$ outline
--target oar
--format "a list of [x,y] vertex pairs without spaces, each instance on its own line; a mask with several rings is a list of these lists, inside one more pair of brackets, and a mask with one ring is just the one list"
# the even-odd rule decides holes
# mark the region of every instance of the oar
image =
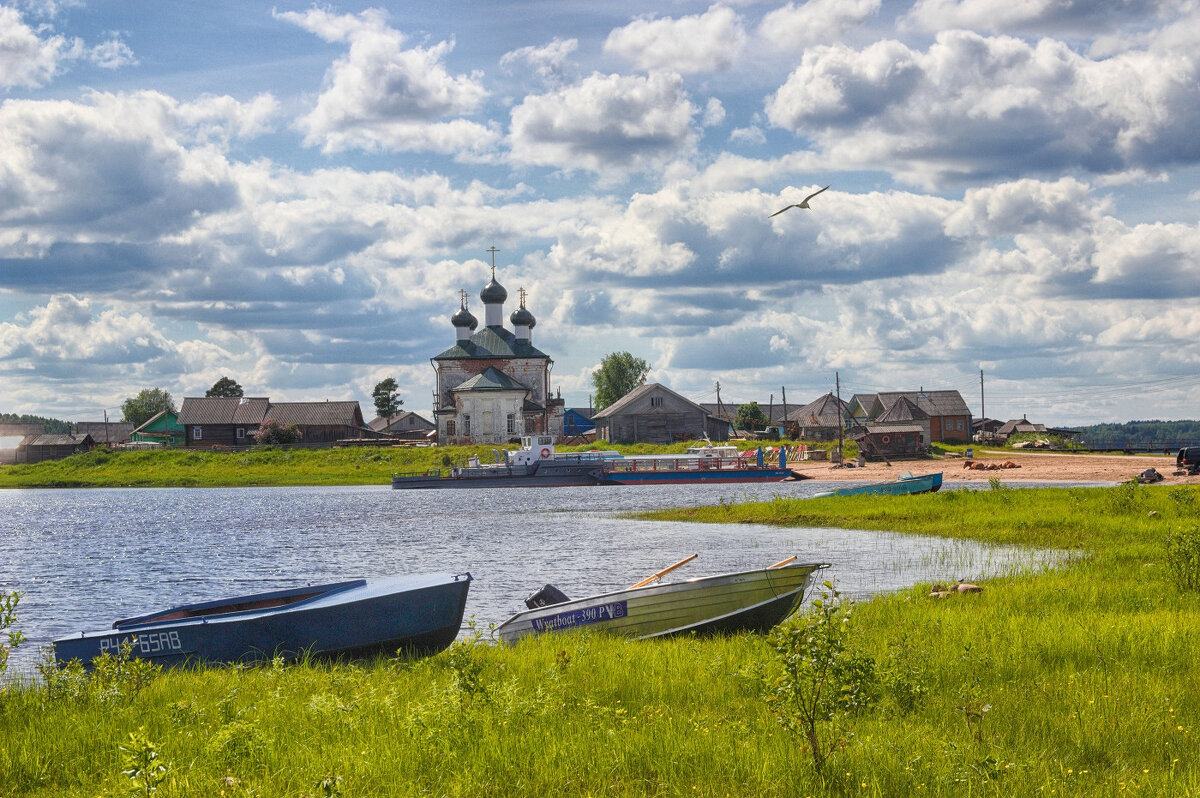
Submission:
[[684,565],[697,558],[699,554],[694,554],[676,563],[629,587],[628,589],[633,589],[641,587],[659,579],[670,572]]
[[797,559],[797,554],[792,556],[774,564],[768,567],[768,569],[772,569],[781,567],[790,563]]

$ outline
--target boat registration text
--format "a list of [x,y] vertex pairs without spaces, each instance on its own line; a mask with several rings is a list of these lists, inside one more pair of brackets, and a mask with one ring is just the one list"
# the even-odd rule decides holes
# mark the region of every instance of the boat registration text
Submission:
[[132,635],[103,638],[99,641],[100,653],[118,654],[121,645],[129,643],[132,647],[133,652],[144,656],[169,653],[183,650],[178,631],[144,632]]
[[579,609],[542,618],[531,619],[531,624],[535,631],[552,631],[564,629],[622,618],[627,616],[627,601],[618,601]]

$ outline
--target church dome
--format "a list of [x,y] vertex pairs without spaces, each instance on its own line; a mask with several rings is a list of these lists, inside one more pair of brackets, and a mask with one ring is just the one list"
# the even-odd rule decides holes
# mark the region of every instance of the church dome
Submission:
[[488,284],[481,292],[480,297],[484,304],[502,304],[507,298],[507,292],[496,280],[494,276]]
[[510,322],[515,326],[526,326],[532,329],[536,324],[536,320],[532,313],[522,306],[510,315]]
[[457,328],[468,328],[473,330],[478,326],[478,322],[475,316],[469,312],[466,308],[461,308],[451,317],[451,323]]

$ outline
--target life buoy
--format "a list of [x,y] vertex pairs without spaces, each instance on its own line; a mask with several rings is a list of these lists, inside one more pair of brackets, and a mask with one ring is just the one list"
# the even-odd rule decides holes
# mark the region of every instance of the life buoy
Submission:
[[882,435],[880,439],[882,444],[886,445],[890,443],[890,436],[888,435]]
[[551,454],[551,450],[548,448],[543,448],[540,453],[542,458],[548,458]]

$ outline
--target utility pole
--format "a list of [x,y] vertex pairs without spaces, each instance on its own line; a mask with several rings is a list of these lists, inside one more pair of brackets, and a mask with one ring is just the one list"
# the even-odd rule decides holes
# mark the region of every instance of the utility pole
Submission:
[[720,384],[718,379],[715,384],[718,411],[718,415],[724,417],[725,415],[722,404],[720,393]]
[[835,372],[835,381],[837,404],[837,410],[839,417],[838,453],[840,457],[844,447],[843,433],[845,421],[840,396],[840,373]]
[[786,388],[781,385],[781,392],[783,408],[783,425],[782,423],[785,437],[787,433],[787,418],[788,414],[786,396]]
[[981,440],[987,437],[985,428],[986,418],[984,399],[984,372],[981,367],[980,372],[981,411]]

